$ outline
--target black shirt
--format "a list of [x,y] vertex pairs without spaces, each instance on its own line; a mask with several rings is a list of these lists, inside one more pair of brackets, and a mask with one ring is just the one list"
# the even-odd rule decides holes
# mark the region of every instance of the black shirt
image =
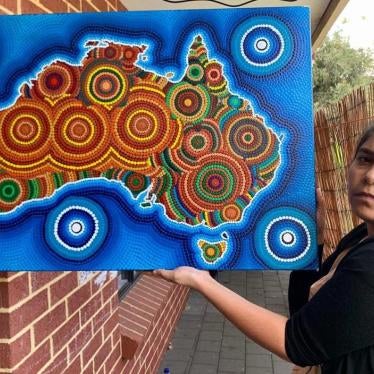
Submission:
[[331,374],[346,373],[359,374],[374,373],[374,236],[361,241],[367,234],[366,225],[360,225],[345,237],[339,244],[335,252],[326,260],[321,269],[320,277],[327,274],[336,258],[342,250],[352,247],[348,254],[343,258],[332,278],[318,291],[312,299],[299,310],[291,316],[286,325],[286,351],[288,356],[296,365],[303,366],[321,364],[323,374]]

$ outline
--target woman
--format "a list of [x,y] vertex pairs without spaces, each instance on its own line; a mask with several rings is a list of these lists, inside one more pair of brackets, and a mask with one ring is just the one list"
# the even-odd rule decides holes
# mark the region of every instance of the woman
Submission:
[[374,373],[374,126],[370,126],[359,141],[354,159],[349,168],[348,184],[349,198],[353,212],[365,222],[342,239],[333,255],[326,260],[321,270],[321,276],[327,276],[315,288],[313,298],[289,318],[279,315],[252,303],[215,281],[207,272],[188,267],[181,267],[171,271],[156,269],[155,274],[171,281],[194,288],[200,292],[236,326],[255,342],[284,359],[300,366],[321,365],[322,374],[352,373],[357,374]]

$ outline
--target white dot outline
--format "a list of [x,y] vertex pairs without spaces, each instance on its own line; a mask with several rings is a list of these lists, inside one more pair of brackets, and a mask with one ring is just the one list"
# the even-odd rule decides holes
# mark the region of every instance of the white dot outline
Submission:
[[[78,236],[84,233],[85,231],[85,226],[83,221],[81,220],[75,220],[69,224],[69,233],[75,236]],[[80,230],[78,231],[74,231],[74,227],[75,225],[79,225],[80,226]]]
[[[266,251],[275,259],[280,262],[284,262],[288,263],[295,262],[303,258],[308,252],[311,246],[311,239],[310,234],[306,225],[300,220],[294,217],[290,216],[282,216],[272,220],[267,227],[265,231],[265,243]],[[274,224],[283,220],[290,220],[300,224],[305,231],[307,238],[307,245],[305,249],[301,254],[296,257],[289,259],[282,258],[276,255],[270,248],[268,240],[268,235],[271,228]]]
[[[254,43],[256,50],[260,53],[264,53],[268,51],[270,47],[270,42],[267,38],[263,37],[260,37],[256,39]],[[259,43],[264,43],[265,47],[265,48],[260,49],[262,48],[259,47]]]
[[[285,230],[280,233],[279,238],[282,243],[285,247],[291,247],[297,244],[297,237],[295,233],[290,230]],[[292,241],[290,242],[285,241],[283,237],[286,235],[290,235],[292,237]]]
[[[259,67],[268,66],[272,65],[280,59],[285,49],[285,44],[283,36],[279,30],[272,25],[268,24],[260,24],[253,26],[248,30],[245,32],[241,39],[240,44],[240,49],[242,57],[243,57],[248,64]],[[277,57],[273,60],[269,62],[263,63],[259,63],[251,61],[247,56],[244,50],[244,42],[249,33],[258,28],[265,28],[269,28],[279,36],[281,44],[281,48],[279,53]]]
[[[64,209],[57,217],[54,226],[54,234],[55,238],[59,244],[65,248],[74,252],[82,252],[90,246],[97,236],[99,232],[99,222],[97,218],[93,212],[85,207],[75,205]],[[73,247],[68,245],[62,240],[58,234],[58,226],[60,221],[64,214],[72,210],[80,210],[85,212],[89,214],[93,218],[94,222],[94,232],[89,241],[84,245],[80,247]]]

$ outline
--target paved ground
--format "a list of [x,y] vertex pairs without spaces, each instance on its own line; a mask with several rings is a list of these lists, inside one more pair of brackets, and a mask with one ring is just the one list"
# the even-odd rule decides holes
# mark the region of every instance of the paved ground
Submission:
[[[257,374],[289,374],[291,366],[249,340],[226,319],[198,293],[192,292],[184,312],[178,324],[170,347],[165,356],[160,368],[162,374],[165,367],[169,368],[171,374],[225,374],[234,373]],[[243,296],[256,303],[276,312],[287,315],[288,311],[287,302],[288,272],[220,272],[218,276],[219,281]]]

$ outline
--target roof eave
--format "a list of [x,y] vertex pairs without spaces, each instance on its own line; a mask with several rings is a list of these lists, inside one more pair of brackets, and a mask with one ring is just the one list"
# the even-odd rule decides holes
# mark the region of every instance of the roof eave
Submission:
[[327,34],[330,29],[347,4],[348,4],[349,0],[331,0],[314,31],[312,37],[312,43],[313,53],[321,45]]

